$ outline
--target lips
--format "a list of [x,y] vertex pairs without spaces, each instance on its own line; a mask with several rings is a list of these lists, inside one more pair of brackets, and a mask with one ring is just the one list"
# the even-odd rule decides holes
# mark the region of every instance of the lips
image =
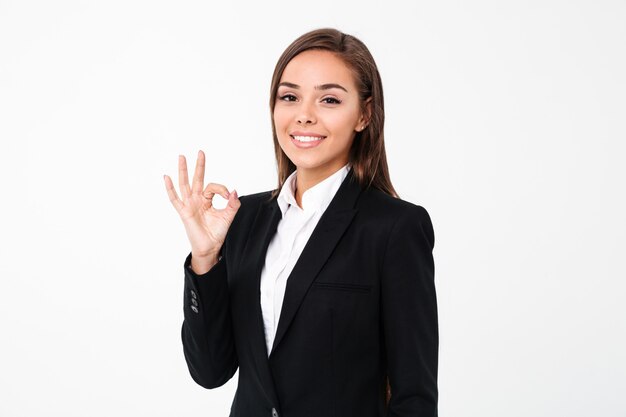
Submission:
[[299,131],[293,131],[290,135],[292,139],[300,143],[317,143],[322,140],[326,138],[326,136],[313,132]]
[[290,136],[294,137],[295,136],[304,136],[308,137],[325,138],[326,136],[314,132],[306,131],[292,131],[290,134]]
[[289,135],[291,138],[291,142],[297,147],[303,149],[308,149],[316,147],[326,138],[326,136],[309,133],[294,132],[294,133]]
[[310,142],[317,141],[327,138],[324,136],[320,136],[300,135],[290,135],[292,138],[301,142]]

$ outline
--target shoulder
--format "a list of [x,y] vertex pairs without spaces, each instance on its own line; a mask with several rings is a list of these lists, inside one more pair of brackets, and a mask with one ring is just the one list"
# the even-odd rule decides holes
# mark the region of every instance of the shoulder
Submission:
[[249,194],[238,196],[241,203],[241,210],[245,206],[247,210],[253,208],[258,208],[263,202],[269,202],[272,191],[265,191]]
[[385,230],[388,235],[393,233],[399,235],[411,233],[418,231],[423,235],[427,236],[432,245],[434,245],[434,233],[433,226],[430,214],[424,206],[394,197],[382,191],[372,188],[363,191],[357,205],[359,211],[359,215],[368,223],[379,229]]
[[359,210],[375,216],[394,220],[401,216],[407,216],[414,217],[420,220],[430,220],[430,215],[424,206],[394,197],[384,192],[374,188],[368,188],[363,191],[357,205]]
[[263,204],[268,204],[270,201],[272,190],[266,191],[242,195],[239,196],[239,200],[241,204],[237,212],[234,220],[238,223],[242,221],[252,221]]
[[251,194],[239,195],[240,206],[236,213],[228,230],[224,245],[231,246],[241,245],[245,243],[245,239],[250,231],[260,210],[264,203],[269,203],[272,191],[265,191]]

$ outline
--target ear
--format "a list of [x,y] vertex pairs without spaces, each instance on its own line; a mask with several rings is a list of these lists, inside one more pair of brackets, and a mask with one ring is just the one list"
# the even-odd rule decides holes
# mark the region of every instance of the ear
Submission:
[[372,112],[372,97],[370,96],[365,100],[364,107],[365,108],[364,113],[362,113],[357,124],[356,128],[357,132],[361,132],[368,125],[371,118]]

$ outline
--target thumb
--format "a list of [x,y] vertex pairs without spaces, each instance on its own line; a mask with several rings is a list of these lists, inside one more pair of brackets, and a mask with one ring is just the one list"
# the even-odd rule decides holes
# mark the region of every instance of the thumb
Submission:
[[233,190],[229,195],[227,206],[228,210],[232,212],[233,216],[234,215],[241,205],[241,203],[238,197],[237,191]]

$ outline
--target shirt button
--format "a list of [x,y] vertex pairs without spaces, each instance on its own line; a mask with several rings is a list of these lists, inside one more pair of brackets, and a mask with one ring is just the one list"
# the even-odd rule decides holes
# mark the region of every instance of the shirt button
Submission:
[[275,408],[272,408],[272,417],[278,417],[278,414]]

